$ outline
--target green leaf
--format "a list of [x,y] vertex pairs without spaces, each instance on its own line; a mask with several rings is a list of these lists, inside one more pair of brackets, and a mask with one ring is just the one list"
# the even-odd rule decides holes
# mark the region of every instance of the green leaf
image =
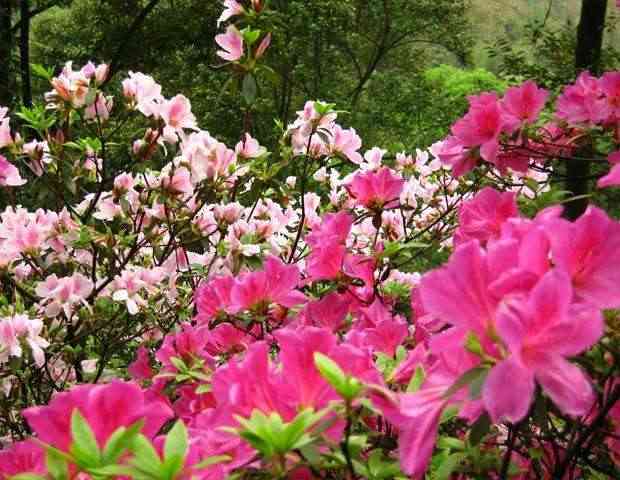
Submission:
[[253,105],[255,101],[257,96],[258,88],[256,80],[252,73],[247,73],[243,79],[242,86],[242,95],[245,101],[249,105]]
[[440,465],[433,476],[433,480],[448,480],[452,474],[456,469],[461,461],[463,460],[464,456],[462,453],[454,453],[456,454],[449,455]]
[[233,458],[228,455],[218,455],[216,456],[212,456],[200,462],[192,467],[194,469],[201,469],[218,464],[223,463],[230,462]]
[[425,379],[425,373],[424,369],[422,365],[418,365],[415,370],[415,372],[410,381],[407,387],[407,393],[413,393],[419,390],[421,386]]
[[452,386],[447,389],[443,395],[443,399],[447,399],[459,391],[464,387],[472,382],[476,379],[481,375],[486,375],[487,369],[482,367],[474,367],[464,373],[456,380]]
[[131,464],[140,470],[156,478],[162,478],[161,472],[163,469],[163,465],[156,450],[148,439],[143,434],[138,434],[133,440],[131,449],[134,453],[134,457],[131,461]]
[[136,422],[128,428],[122,427],[116,430],[107,441],[102,454],[102,460],[105,465],[115,463],[125,451],[131,448],[134,438],[139,432],[144,424],[143,420]]
[[53,68],[46,68],[44,65],[34,63],[30,65],[33,75],[42,78],[46,80],[50,80],[53,76]]
[[472,426],[469,435],[469,441],[472,446],[476,446],[480,444],[485,435],[489,432],[491,425],[491,421],[487,413],[482,414]]
[[338,365],[338,364],[320,352],[314,352],[314,363],[322,377],[335,389],[340,393],[346,383],[346,375],[342,369]]
[[71,418],[71,423],[72,443],[70,449],[71,452],[81,466],[86,467],[96,467],[101,466],[101,455],[94,433],[89,425],[78,409],[74,409]]
[[178,420],[168,434],[164,444],[164,467],[168,475],[168,478],[173,478],[180,472],[183,467],[188,450],[188,437],[187,430],[183,421],[182,420]]
[[45,480],[45,477],[36,474],[30,473],[21,473],[16,475],[9,477],[8,476],[9,480]]
[[69,477],[69,470],[68,463],[65,457],[58,452],[53,448],[48,448],[46,452],[46,463],[47,469],[49,473],[54,480],[67,480]]

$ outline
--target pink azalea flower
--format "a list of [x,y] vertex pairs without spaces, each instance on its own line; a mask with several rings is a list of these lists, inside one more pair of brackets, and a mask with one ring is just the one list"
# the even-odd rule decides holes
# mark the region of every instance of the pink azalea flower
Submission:
[[609,171],[606,175],[599,179],[597,183],[597,187],[602,188],[613,186],[620,186],[620,151],[616,151],[611,153],[608,158],[611,167]]
[[215,36],[215,42],[222,48],[215,53],[225,60],[232,62],[238,61],[243,55],[244,44],[242,35],[236,27],[230,24],[227,29],[225,34],[220,34]]
[[454,177],[459,177],[472,170],[477,165],[477,161],[476,157],[472,155],[461,140],[455,136],[449,136],[445,141],[434,144],[431,148],[431,153],[437,157],[443,164],[448,165],[452,168],[452,173]]
[[47,472],[45,460],[45,453],[41,447],[32,440],[27,440],[14,443],[8,448],[0,451],[0,478],[7,479],[19,474],[28,473],[44,476]]
[[40,336],[43,329],[43,322],[39,319],[30,319],[26,314],[17,314],[10,317],[0,318],[0,362],[6,362],[9,356],[16,357],[22,357],[22,350],[21,341],[24,340],[29,346],[36,365],[40,367],[45,363],[45,357],[43,349],[49,346],[49,342]]
[[272,39],[271,31],[264,36],[264,37],[256,49],[255,54],[255,58],[258,59],[262,57],[265,53],[271,43],[271,37]]
[[58,316],[62,310],[68,318],[71,318],[73,307],[78,304],[83,303],[85,299],[93,290],[93,284],[91,280],[79,273],[74,273],[72,276],[59,278],[54,274],[50,275],[42,282],[38,284],[35,291],[38,296],[44,299],[42,303],[46,304],[45,315],[49,317],[53,317]]
[[602,95],[600,81],[588,72],[583,72],[577,79],[575,84],[565,87],[562,93],[558,98],[556,104],[556,114],[558,118],[563,119],[570,123],[581,123],[586,122],[599,123],[606,119],[609,114],[609,107]]
[[549,96],[549,92],[537,86],[535,82],[530,80],[517,87],[512,87],[507,90],[502,100],[502,108],[508,114],[514,117],[520,122],[527,122],[531,123],[535,122],[543,109]]
[[620,118],[620,72],[605,72],[600,79],[600,83],[601,89],[605,96],[609,107],[609,113],[612,119],[616,120]]
[[243,8],[236,0],[224,0],[222,4],[226,7],[218,19],[217,22],[218,28],[221,23],[226,21],[234,16],[241,15],[245,12]]
[[86,107],[84,114],[84,118],[88,120],[98,119],[103,122],[108,120],[112,109],[114,104],[112,96],[106,97],[101,93],[98,93],[96,99],[94,103]]
[[286,265],[278,257],[270,256],[265,261],[264,270],[241,274],[236,278],[230,294],[231,301],[230,310],[233,313],[248,309],[263,308],[273,303],[289,308],[305,302],[306,298],[301,292],[296,289],[300,281],[300,274],[297,265]]
[[170,334],[165,337],[162,345],[155,355],[157,360],[164,366],[164,371],[171,372],[177,372],[177,368],[170,359],[177,358],[185,362],[186,365],[191,366],[197,361],[202,361],[209,367],[214,366],[214,359],[207,353],[206,348],[208,342],[209,330],[205,326],[195,327],[188,323],[184,323],[181,330],[175,334]]
[[355,198],[358,204],[370,209],[376,209],[391,208],[398,205],[399,199],[405,183],[403,178],[395,174],[388,167],[383,167],[376,171],[359,172],[354,176],[352,181],[347,185],[347,189],[352,197]]
[[546,231],[551,243],[552,257],[554,264],[568,272],[571,278],[577,299],[587,302],[598,308],[620,308],[620,271],[618,267],[620,260],[620,223],[608,217],[604,211],[592,206],[574,223],[558,218],[549,221]]
[[197,310],[197,314],[195,319],[199,324],[204,323],[208,323],[220,315],[225,314],[231,303],[230,297],[232,289],[235,283],[234,277],[229,276],[217,277],[200,286],[196,291],[194,295],[194,300]]
[[176,195],[183,194],[190,196],[193,194],[194,189],[191,180],[191,175],[188,169],[184,167],[175,168],[173,172],[166,172],[162,171],[162,186],[171,193]]
[[[500,307],[496,325],[497,331],[511,354],[491,369],[483,388],[483,397],[486,408],[495,422],[505,419],[512,422],[520,421],[527,413],[533,397],[536,380],[562,411],[570,415],[584,415],[594,403],[594,394],[588,378],[578,367],[567,361],[565,357],[577,355],[596,343],[602,335],[604,326],[600,311],[571,306],[572,290],[569,276],[561,270],[554,269],[542,277],[527,299],[510,301]],[[511,388],[506,388],[508,381]]]
[[341,272],[347,250],[345,244],[347,238],[353,222],[353,218],[347,212],[341,211],[335,214],[328,214],[323,217],[323,221],[321,225],[317,227],[306,237],[306,241],[311,248],[311,252],[307,262],[307,272],[312,280],[328,280],[336,278]]
[[0,186],[7,186],[12,187],[24,185],[27,182],[20,175],[19,170],[4,157],[5,156],[0,155]]
[[139,111],[143,114],[148,117],[154,114],[158,111],[159,105],[165,100],[161,94],[162,87],[156,83],[152,77],[139,73],[129,72],[129,78],[122,81],[123,95],[127,98],[135,102]]
[[48,405],[28,408],[22,412],[32,430],[37,434],[38,439],[64,451],[68,451],[71,441],[71,417],[75,409],[79,410],[94,432],[99,447],[103,447],[114,431],[121,427],[127,427],[140,420],[146,421],[141,432],[152,439],[167,420],[172,419],[173,413],[165,400],[142,390],[136,384],[114,380],[111,384],[97,385],[78,385],[70,390],[56,394]]
[[331,149],[333,153],[341,154],[350,161],[360,166],[363,160],[359,150],[362,145],[362,140],[356,133],[355,129],[351,128],[346,130],[338,125],[335,125],[332,132],[332,136]]
[[343,327],[346,316],[349,311],[349,307],[351,302],[349,298],[336,292],[333,292],[318,300],[313,301],[307,304],[305,308],[301,314],[305,325],[326,328],[335,333]]
[[499,238],[502,226],[508,218],[520,216],[516,202],[516,192],[500,192],[490,187],[485,187],[476,194],[473,199],[461,203],[459,210],[459,226],[453,239],[456,245],[475,239],[484,245],[488,240]]
[[235,152],[237,155],[247,159],[253,158],[257,158],[266,153],[266,149],[260,146],[259,142],[255,139],[248,133],[246,133],[243,140],[238,143],[235,148]]
[[11,134],[10,125],[10,119],[7,115],[9,109],[5,107],[0,107],[0,149],[13,144],[14,142],[13,138]]
[[499,137],[506,126],[506,118],[502,111],[500,103],[495,93],[484,93],[478,96],[470,97],[470,110],[464,117],[456,122],[451,128],[452,134],[460,140],[465,147],[480,147],[480,156],[485,160],[492,163],[495,162],[499,147]]
[[131,377],[136,380],[147,380],[153,377],[154,372],[150,365],[150,360],[149,356],[148,351],[143,345],[137,350],[136,359],[129,365],[127,370]]
[[184,95],[177,95],[171,99],[164,102],[161,106],[159,112],[167,127],[169,127],[175,131],[179,131],[183,129],[195,129],[197,128],[195,116],[192,114],[190,101]]

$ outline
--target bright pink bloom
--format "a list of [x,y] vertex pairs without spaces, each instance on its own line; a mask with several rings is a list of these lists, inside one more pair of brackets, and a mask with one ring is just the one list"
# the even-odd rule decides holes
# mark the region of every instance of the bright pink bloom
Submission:
[[459,177],[469,172],[477,165],[478,159],[468,150],[460,139],[454,136],[449,136],[444,141],[436,143],[431,147],[431,151],[443,164],[451,166],[453,177]]
[[602,90],[605,95],[609,108],[610,120],[616,120],[620,119],[620,72],[605,72],[600,80],[600,85]]
[[549,96],[549,92],[537,86],[535,82],[530,80],[517,87],[512,87],[507,90],[502,100],[502,108],[508,114],[514,117],[520,122],[526,122],[531,123],[535,122],[543,109]]
[[616,151],[611,153],[608,158],[611,167],[608,173],[603,177],[598,180],[597,185],[600,188],[604,188],[612,186],[620,186],[620,151]]
[[22,412],[32,430],[37,434],[38,439],[64,451],[68,451],[71,441],[71,417],[75,409],[79,410],[92,429],[100,447],[104,446],[111,434],[120,427],[127,427],[142,419],[145,423],[142,432],[152,439],[167,420],[173,417],[172,411],[164,400],[145,392],[133,383],[114,381],[110,384],[98,385],[79,385],[68,391],[56,394],[47,406],[30,407]]
[[559,218],[549,221],[546,231],[551,243],[552,259],[554,264],[568,272],[572,280],[576,298],[589,303],[598,308],[620,308],[620,267],[620,223],[608,217],[604,210],[591,206],[576,222],[572,223]]
[[183,361],[186,365],[191,366],[197,361],[201,361],[208,367],[212,367],[215,363],[212,357],[207,353],[206,348],[209,336],[209,329],[205,326],[195,327],[188,323],[183,323],[181,331],[174,334],[169,334],[165,337],[162,345],[155,355],[157,360],[162,363],[165,372],[176,372],[177,368],[172,362],[171,358],[177,358]]
[[47,471],[45,460],[45,453],[41,447],[31,440],[13,443],[8,449],[0,450],[0,479],[6,480],[18,474],[29,473],[45,475]]
[[150,360],[148,350],[142,345],[137,351],[136,357],[134,361],[128,367],[128,372],[133,379],[138,380],[147,380],[153,377],[154,372],[150,365]]
[[0,186],[7,186],[12,187],[24,185],[27,182],[20,175],[19,170],[4,157],[5,156],[0,155]]
[[225,34],[220,34],[215,36],[215,40],[222,50],[217,50],[216,54],[225,60],[232,62],[238,61],[243,55],[244,44],[242,35],[235,26],[230,25],[227,29]]
[[328,214],[323,217],[323,221],[321,225],[314,228],[312,232],[306,237],[306,241],[311,248],[311,253],[308,258],[307,267],[307,272],[311,279],[316,280],[327,280],[336,278],[340,273],[342,269],[345,256],[347,251],[345,243],[353,223],[353,218],[347,212],[341,211],[335,214]]
[[505,419],[512,422],[520,421],[527,413],[533,397],[536,379],[561,410],[570,415],[584,415],[594,402],[594,395],[588,377],[576,366],[564,358],[579,354],[597,342],[602,335],[604,326],[600,311],[571,306],[572,296],[570,278],[561,270],[555,269],[545,274],[527,298],[509,301],[500,307],[496,324],[497,332],[509,350],[510,355],[491,370],[483,388],[483,397],[486,408],[495,422]]
[[318,300],[308,303],[303,311],[303,324],[313,326],[327,328],[332,332],[336,332],[342,328],[351,303],[349,298],[336,292],[333,292]]
[[558,98],[556,104],[556,115],[570,123],[580,123],[585,122],[600,123],[608,117],[609,113],[609,107],[602,95],[600,81],[588,72],[583,72],[577,79],[575,84],[565,87],[562,93]]
[[231,303],[230,296],[232,288],[235,282],[232,276],[224,276],[222,277],[216,277],[206,283],[201,285],[195,292],[194,299],[198,313],[194,319],[199,323],[207,323],[221,315],[225,315]]
[[232,288],[230,295],[231,300],[230,311],[234,313],[247,309],[263,308],[273,303],[289,308],[305,302],[306,298],[301,292],[296,289],[300,281],[300,274],[297,265],[286,265],[278,257],[270,256],[265,261],[264,270],[241,274],[235,279],[235,284]]
[[398,205],[400,195],[403,189],[405,182],[403,178],[395,174],[388,167],[383,167],[377,171],[359,172],[355,175],[352,181],[347,185],[347,189],[352,197],[355,198],[358,204],[370,209],[376,209],[391,208]]
[[501,106],[496,94],[492,93],[484,93],[478,96],[469,97],[470,105],[470,110],[464,117],[456,122],[451,128],[452,134],[462,142],[463,146],[471,148],[476,147],[480,147],[480,156],[485,160],[494,163],[499,149],[499,137],[502,132],[507,127],[507,120],[502,111]]
[[459,226],[454,237],[455,245],[474,239],[479,240],[484,245],[488,240],[499,238],[503,224],[508,218],[520,216],[516,202],[516,192],[500,192],[490,187],[485,187],[476,194],[473,198],[462,203],[459,208]]

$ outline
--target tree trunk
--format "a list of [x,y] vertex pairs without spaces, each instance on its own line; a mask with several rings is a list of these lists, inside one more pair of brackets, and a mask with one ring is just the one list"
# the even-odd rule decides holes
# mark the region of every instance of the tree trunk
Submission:
[[11,30],[12,11],[11,0],[0,0],[0,106],[7,106],[11,105],[13,100],[11,65],[12,46],[13,46]]
[[31,81],[30,58],[30,0],[21,0],[20,5],[21,24],[20,31],[20,62],[22,89],[22,100],[24,105],[28,107],[32,107],[32,86]]
[[[607,0],[583,0],[582,4],[580,20],[577,33],[577,40],[575,56],[575,64],[577,75],[586,69],[595,74],[600,74],[600,64],[604,29],[607,6]],[[587,195],[590,191],[590,183],[588,178],[590,174],[590,162],[583,160],[569,160],[567,164],[567,177],[566,186],[573,196]],[[588,198],[580,198],[567,203],[565,213],[566,217],[573,220],[577,218],[586,210],[588,203]],[[592,148],[585,147],[575,155],[582,158],[590,158],[593,154]]]

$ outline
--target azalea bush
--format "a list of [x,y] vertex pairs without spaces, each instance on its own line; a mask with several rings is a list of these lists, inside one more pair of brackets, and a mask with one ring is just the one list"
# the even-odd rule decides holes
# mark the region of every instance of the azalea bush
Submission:
[[30,109],[0,110],[0,191],[5,206],[0,216],[0,433],[0,477],[24,480],[125,477],[140,479],[240,479],[547,478],[612,478],[620,460],[620,330],[616,311],[620,306],[620,224],[594,204],[574,221],[562,217],[566,192],[551,184],[567,162],[593,162],[600,189],[620,185],[620,73],[610,71],[598,79],[585,72],[556,99],[532,82],[470,98],[469,112],[452,126],[450,137],[413,153],[368,149],[334,104],[309,100],[289,125],[278,125],[282,140],[272,152],[253,137],[252,110],[268,68],[270,34],[260,25],[268,11],[262,2],[225,1],[218,52],[244,100],[246,111],[239,143],[228,146],[200,128],[185,95],[166,97],[153,77],[133,71],[116,83],[105,64],[67,65],[57,77],[39,67],[52,86],[44,101]]

